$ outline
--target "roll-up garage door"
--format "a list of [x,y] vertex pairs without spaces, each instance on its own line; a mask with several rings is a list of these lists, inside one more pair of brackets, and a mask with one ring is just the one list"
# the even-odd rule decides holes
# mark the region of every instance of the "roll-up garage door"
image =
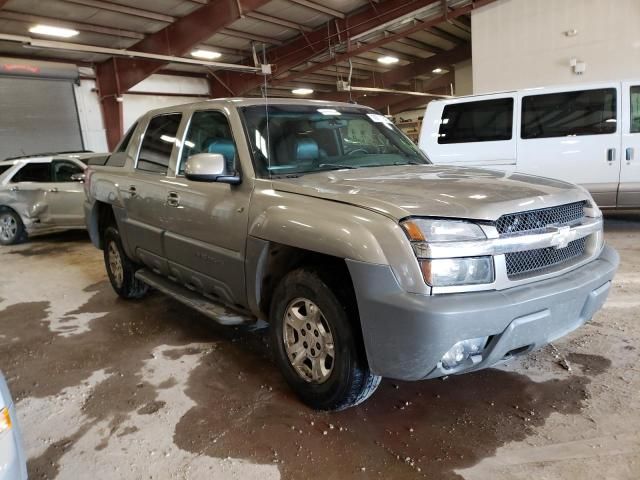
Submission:
[[28,62],[10,59],[0,59],[0,160],[9,157],[54,152],[82,150],[83,144],[73,86],[78,77],[77,68],[73,66],[53,64],[46,62]]

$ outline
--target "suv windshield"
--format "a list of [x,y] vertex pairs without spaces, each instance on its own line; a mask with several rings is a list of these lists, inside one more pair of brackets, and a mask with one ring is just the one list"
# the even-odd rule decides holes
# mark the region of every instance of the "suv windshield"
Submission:
[[329,170],[430,163],[421,151],[384,116],[367,109],[356,107],[335,107],[287,105],[245,107],[241,109],[252,151],[256,173],[261,178],[297,175]]

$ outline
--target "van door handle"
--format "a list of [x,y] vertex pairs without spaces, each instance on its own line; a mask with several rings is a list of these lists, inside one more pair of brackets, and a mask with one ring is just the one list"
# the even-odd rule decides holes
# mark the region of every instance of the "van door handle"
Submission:
[[168,192],[167,203],[167,205],[173,207],[179,207],[180,203],[180,198],[177,192]]
[[131,197],[135,197],[137,194],[137,190],[135,185],[130,185],[128,191]]
[[611,148],[607,150],[607,160],[608,162],[612,162],[615,161],[616,151],[616,149],[615,148]]
[[627,149],[626,147],[625,155],[626,161],[629,162],[633,159],[634,154],[634,150],[632,147],[628,147]]

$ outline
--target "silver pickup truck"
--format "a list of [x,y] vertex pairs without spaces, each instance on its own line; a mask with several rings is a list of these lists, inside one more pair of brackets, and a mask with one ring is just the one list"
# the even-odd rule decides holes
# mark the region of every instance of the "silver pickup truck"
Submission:
[[604,303],[620,258],[614,250],[604,245],[602,214],[584,188],[546,178],[466,168],[435,166],[384,116],[366,107],[349,104],[277,99],[222,99],[148,112],[135,123],[111,157],[90,166],[86,181],[86,221],[93,243],[104,252],[105,265],[114,290],[123,298],[141,298],[150,286],[168,294],[221,323],[236,324],[266,320],[270,325],[273,353],[287,382],[305,403],[317,409],[338,410],[361,403],[374,392],[382,377],[406,380],[420,380],[477,370],[528,352],[570,332],[589,320]]

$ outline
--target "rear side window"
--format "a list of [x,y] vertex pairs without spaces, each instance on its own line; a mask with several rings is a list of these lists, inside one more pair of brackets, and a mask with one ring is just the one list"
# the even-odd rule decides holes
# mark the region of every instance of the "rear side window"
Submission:
[[4,165],[0,166],[0,176],[2,175],[12,167],[14,165]]
[[522,117],[521,138],[526,139],[605,134],[615,133],[616,129],[616,89],[605,89],[589,90],[527,96],[522,99]]
[[157,116],[151,119],[148,126],[142,142],[136,166],[137,169],[150,172],[166,174],[168,169],[170,159],[173,148],[176,143],[176,136],[181,120],[181,114],[166,114]]
[[640,86],[632,86],[630,90],[631,112],[630,133],[640,133]]
[[451,104],[444,106],[438,138],[438,144],[463,143],[510,140],[512,136],[513,115],[514,103],[512,98],[498,99]]
[[12,178],[11,182],[15,183],[20,182],[51,182],[51,167],[50,163],[28,163],[21,168]]

